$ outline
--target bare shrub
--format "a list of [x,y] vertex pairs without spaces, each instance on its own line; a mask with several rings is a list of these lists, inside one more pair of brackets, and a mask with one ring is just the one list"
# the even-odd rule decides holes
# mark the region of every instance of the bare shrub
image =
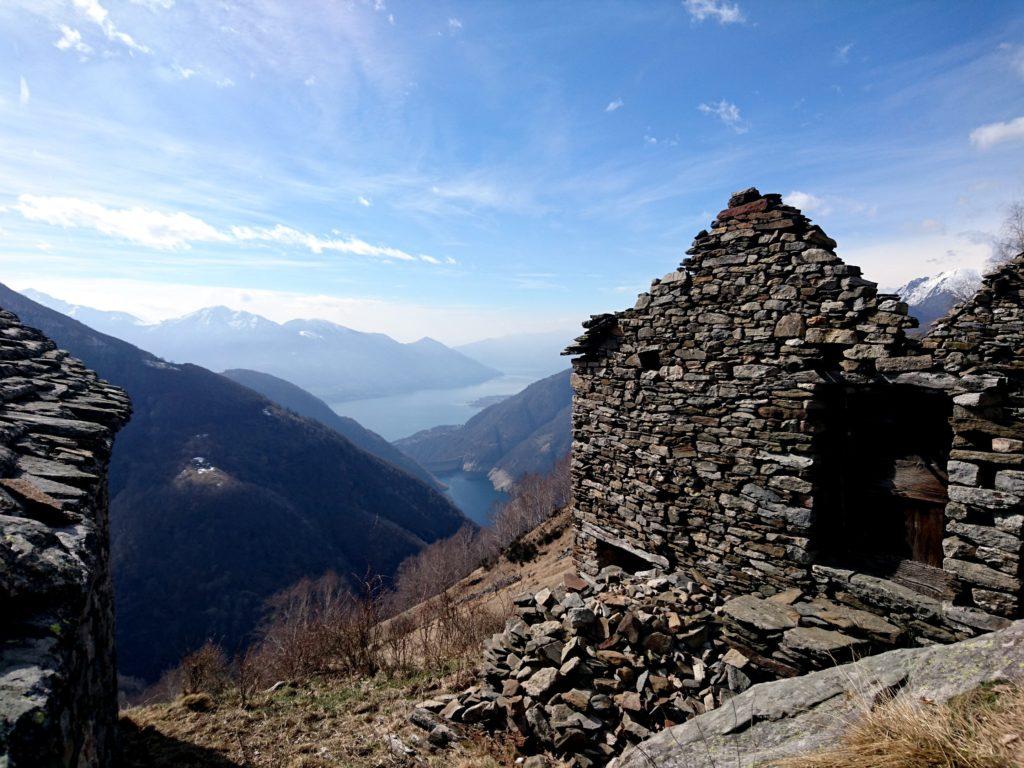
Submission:
[[494,518],[493,528],[500,547],[505,547],[549,518],[568,503],[570,492],[569,470],[570,460],[566,455],[557,462],[547,475],[526,475],[517,482],[507,503],[500,508]]
[[245,650],[240,656],[236,657],[233,667],[233,678],[238,696],[239,704],[242,708],[247,708],[252,700],[253,696],[257,693],[266,681],[258,649],[254,647]]
[[304,579],[269,600],[271,619],[264,630],[259,644],[261,662],[280,677],[294,677],[330,671],[346,673],[374,674],[380,667],[376,642],[380,617],[380,587],[376,582],[367,581],[361,596],[353,595],[345,582],[332,571],[317,579]]
[[502,629],[512,607],[501,604],[489,607],[477,601],[461,601],[449,590],[445,590],[402,616],[407,644],[403,648],[410,663],[405,667],[416,666],[433,671],[444,670],[451,671],[464,668],[471,661],[475,662],[480,643]]
[[224,690],[229,685],[230,677],[227,659],[220,646],[208,640],[204,645],[184,658],[180,666],[180,693],[186,695],[201,693],[217,694]]
[[565,456],[557,462],[547,475],[528,475],[519,480],[512,490],[508,501],[494,513],[492,527],[479,529],[466,526],[450,537],[433,543],[403,563],[396,574],[393,594],[390,603],[391,611],[395,613],[411,608],[442,592],[479,567],[496,558],[504,549],[548,519],[568,503],[570,494],[569,457]]

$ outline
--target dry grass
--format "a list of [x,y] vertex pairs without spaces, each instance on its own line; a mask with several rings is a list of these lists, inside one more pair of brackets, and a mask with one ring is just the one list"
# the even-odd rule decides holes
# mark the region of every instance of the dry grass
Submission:
[[875,706],[866,706],[863,714],[849,729],[836,747],[810,755],[792,758],[776,763],[781,768],[1010,768],[1024,766],[1024,686],[1017,684],[1000,684],[982,687],[941,704],[917,700],[904,696],[891,697]]
[[[443,595],[380,626],[385,638],[398,620],[411,636],[406,663],[387,663],[376,676],[345,674],[336,669],[325,672],[281,677],[290,681],[271,692],[259,654],[247,660],[228,687],[215,694],[195,694],[168,702],[129,709],[122,712],[122,738],[126,753],[125,768],[380,768],[408,765],[433,766],[440,768],[495,768],[514,765],[514,744],[472,733],[448,748],[432,752],[425,746],[425,733],[407,723],[413,705],[439,692],[457,692],[473,682],[471,664],[479,661],[479,635],[498,626],[463,627],[458,637],[441,638],[462,617],[502,616],[516,594],[558,584],[573,567],[566,553],[572,539],[567,512],[562,512],[529,535],[539,555],[527,564],[512,564],[501,558],[489,567],[477,569]],[[217,674],[208,673],[204,662],[214,658],[208,649],[194,658],[196,672],[175,677],[175,690],[217,687],[198,680],[219,682]],[[404,743],[417,745],[418,763],[397,758],[388,747],[387,734],[396,734]],[[443,658],[422,652],[423,643],[444,651]],[[385,640],[390,655],[399,647]],[[262,669],[248,670],[255,663]]]
[[[380,768],[407,764],[390,751],[386,735],[395,734],[408,744],[416,732],[407,722],[410,705],[436,691],[464,681],[418,675],[393,678],[312,678],[255,694],[244,707],[234,691],[210,698],[214,705],[196,708],[188,695],[169,703],[133,709],[123,713],[121,728],[127,768],[322,768],[341,766],[356,768]],[[439,762],[429,761],[426,765],[451,765],[452,757],[479,756],[479,744],[458,745]],[[501,744],[493,745],[500,756]]]

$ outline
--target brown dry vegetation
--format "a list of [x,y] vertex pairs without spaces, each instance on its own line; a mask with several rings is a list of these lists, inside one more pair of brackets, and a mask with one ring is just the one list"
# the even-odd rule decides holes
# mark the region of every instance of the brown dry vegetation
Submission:
[[[187,766],[206,768],[320,768],[325,765],[364,768],[410,764],[393,751],[389,735],[418,746],[424,764],[460,768],[512,765],[515,745],[465,732],[449,747],[434,751],[426,749],[425,735],[406,721],[414,703],[439,693],[459,690],[470,683],[482,640],[502,627],[516,595],[559,583],[572,566],[569,554],[571,532],[567,510],[551,517],[552,502],[565,503],[564,493],[549,486],[553,479],[528,478],[500,527],[504,544],[515,543],[498,555],[501,540],[492,533],[462,532],[429,548],[399,574],[395,590],[384,590],[372,580],[361,595],[353,595],[334,574],[299,583],[273,599],[273,617],[258,644],[245,656],[228,663],[216,646],[208,644],[193,654],[149,692],[151,703],[121,712],[127,768]],[[486,561],[474,570],[470,557]]]
[[835,748],[777,763],[778,768],[1018,768],[1024,765],[1024,686],[1003,684],[983,687],[940,704],[899,697],[865,709],[864,713],[848,730],[842,740]]
[[[220,695],[192,694],[171,703],[132,709],[122,713],[121,726],[126,768],[321,768],[347,766],[362,768],[407,765],[390,750],[388,735],[393,734],[410,745],[415,735],[423,744],[424,736],[406,723],[411,705],[435,691],[465,681],[448,675],[380,675],[366,679],[317,676],[251,695],[245,707],[234,690]],[[469,738],[453,747],[426,757],[426,766],[501,766],[511,764],[511,745]]]

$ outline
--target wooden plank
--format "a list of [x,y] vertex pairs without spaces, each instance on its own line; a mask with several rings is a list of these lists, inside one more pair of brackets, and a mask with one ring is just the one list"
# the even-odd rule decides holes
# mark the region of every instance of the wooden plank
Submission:
[[902,560],[897,563],[895,570],[889,578],[893,581],[935,599],[948,601],[954,598],[958,590],[958,581],[955,575],[948,573],[940,568],[911,560]]
[[892,480],[892,493],[900,497],[943,505],[948,501],[947,490],[948,479],[944,469],[940,469],[936,463],[920,456],[896,458]]
[[911,556],[914,561],[941,568],[943,558],[942,543],[944,532],[944,505],[915,504],[911,501],[909,506],[904,509],[907,538],[911,551]]

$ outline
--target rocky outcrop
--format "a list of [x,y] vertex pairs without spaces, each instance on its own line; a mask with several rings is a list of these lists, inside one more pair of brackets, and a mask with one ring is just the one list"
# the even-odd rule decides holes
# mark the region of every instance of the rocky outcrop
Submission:
[[1024,667],[1024,622],[1018,622],[1003,630],[947,646],[896,650],[849,664],[791,679],[756,685],[730,700],[728,705],[669,729],[629,750],[612,764],[615,768],[696,768],[772,766],[773,761],[836,744],[849,724],[877,697],[896,693],[897,697],[939,703],[989,682],[1020,680]]
[[114,654],[114,617],[108,553],[107,467],[115,431],[126,422],[131,409],[124,393],[102,381],[39,332],[21,325],[13,314],[0,311],[0,617],[0,767],[31,768],[110,766],[114,758],[117,702]]

